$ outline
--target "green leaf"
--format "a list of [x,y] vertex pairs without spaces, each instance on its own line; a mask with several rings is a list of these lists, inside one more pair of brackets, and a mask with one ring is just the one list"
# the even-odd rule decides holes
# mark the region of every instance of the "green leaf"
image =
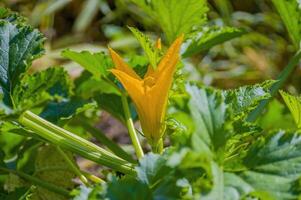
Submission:
[[202,197],[201,199],[208,200],[215,199],[219,200],[223,200],[223,196],[224,189],[223,178],[224,180],[222,168],[221,168],[215,163],[213,162],[209,165],[211,165],[211,168],[213,180],[213,186],[210,192]]
[[14,174],[10,173],[9,173],[5,181],[4,188],[5,186],[5,190],[9,192],[9,193],[14,191],[18,188],[21,188],[26,186],[26,182],[18,176]]
[[129,28],[139,42],[145,53],[148,58],[149,61],[152,67],[155,69],[157,68],[157,64],[159,59],[160,50],[154,47],[154,45],[146,35],[141,32],[137,29],[132,27],[129,27]]
[[131,178],[124,178],[124,179],[117,181],[115,180],[108,184],[108,188],[107,191],[106,196],[108,199],[121,200],[125,198],[133,200],[139,200],[143,199],[146,200],[150,200],[152,199],[152,195],[151,191],[146,184],[144,184],[135,179]]
[[[40,179],[66,189],[71,189],[75,186],[72,180],[76,176],[68,166],[69,166],[63,157],[59,153],[55,147],[51,146],[43,146],[39,151],[36,159],[35,166],[35,176]],[[59,195],[48,190],[44,188],[37,186],[32,195],[32,199],[35,200],[41,199],[48,200],[52,200],[54,199],[59,200],[63,200],[67,199],[66,197]],[[71,160],[73,159],[71,153],[66,154],[69,156]]]
[[198,53],[201,53],[208,50],[214,46],[220,44],[224,42],[240,36],[246,33],[246,31],[245,30],[231,27],[206,27],[200,32],[194,33],[189,41],[189,42],[188,46],[183,54],[183,57],[188,57]]
[[148,59],[144,56],[137,55],[133,55],[129,57],[128,64],[133,67],[134,71],[141,77],[144,77],[145,73],[146,74],[148,67],[149,63]]
[[285,25],[291,39],[293,43],[297,50],[300,48],[301,32],[301,28],[300,24],[301,20],[301,11],[300,6],[298,0],[272,0],[273,3]]
[[12,23],[21,25],[25,23],[26,23],[26,19],[18,14],[17,12],[11,12],[13,11],[6,9],[8,8],[0,8],[0,19],[2,19]]
[[[219,190],[220,184],[222,184],[219,173],[220,170],[216,163],[214,162],[206,152],[197,152],[187,148],[183,148],[178,152],[174,152],[168,156],[167,160],[167,164],[174,172],[169,174],[174,178],[170,184],[177,182],[178,190],[185,189],[179,194],[180,198],[183,194],[188,199],[202,199],[203,197],[209,199],[221,195],[219,194],[213,194],[213,191]],[[179,185],[178,182],[185,180],[188,184],[183,185]],[[161,180],[169,178],[167,176]],[[189,192],[191,189],[193,193]],[[177,193],[175,190],[174,192],[176,195]],[[214,184],[211,183],[214,182]]]
[[150,153],[146,155],[139,161],[139,166],[137,167],[136,168],[138,180],[139,180],[143,183],[150,185],[152,185],[159,181],[164,175],[165,177],[167,173],[170,172],[170,168],[165,165],[167,160],[163,157],[157,154]]
[[234,179],[237,181],[224,181],[228,185],[227,188],[231,186],[231,190],[235,191],[243,196],[247,194],[251,194],[257,197],[264,196],[277,200],[288,199],[296,199],[300,191],[298,190],[299,179],[301,172],[301,136],[299,132],[291,132],[277,131],[266,136],[262,136],[256,139],[256,142],[250,146],[249,150],[244,160],[244,164],[247,170],[235,173],[237,175],[227,174],[228,178]]
[[66,49],[61,54],[62,56],[71,60],[77,63],[92,74],[94,77],[98,79],[103,76],[107,76],[110,72],[109,71],[113,66],[113,64],[111,60],[108,56],[103,53],[91,53],[87,51],[77,52]]
[[10,159],[16,156],[21,146],[25,139],[23,136],[17,135],[11,132],[12,125],[9,123],[1,123],[0,132],[0,146],[3,151],[5,154],[5,159]]
[[226,103],[230,105],[232,110],[235,115],[245,115],[247,114],[259,104],[261,100],[267,99],[271,97],[270,93],[269,93],[271,85],[276,81],[265,81],[264,83],[247,86],[240,87],[236,89],[230,90],[225,91],[224,94],[226,98]]
[[108,112],[113,116],[118,119],[122,122],[125,122],[123,107],[122,105],[121,98],[119,95],[111,94],[99,94],[95,95],[95,100],[100,108]]
[[92,102],[88,100],[79,99],[74,97],[69,100],[65,101],[57,102],[50,102],[43,110],[40,114],[41,117],[51,122],[56,124],[61,123],[63,123],[72,118],[73,116],[78,114],[88,109],[95,108],[96,106],[95,102]]
[[200,26],[205,22],[206,18],[205,14],[208,10],[205,0],[180,0],[182,1],[174,0],[157,0],[153,1],[135,0],[131,0],[140,7],[151,17],[155,20],[155,22],[159,24],[165,35],[169,44],[173,41],[181,34],[186,34],[190,33],[195,26]]
[[286,129],[290,129],[293,127],[295,127],[295,123],[293,118],[289,111],[283,103],[280,103],[277,99],[273,99],[268,105],[267,107],[267,111],[261,115],[258,119],[257,124],[265,130]]
[[280,93],[291,113],[296,124],[298,128],[301,128],[301,98],[299,97],[293,96],[289,94],[284,92],[285,91],[280,91]]
[[111,94],[119,95],[120,93],[117,89],[110,84],[105,81],[101,80],[98,80],[93,78],[89,78],[76,87],[76,94],[86,99],[91,98],[96,94],[98,93]]
[[215,151],[221,148],[223,148],[226,142],[226,138],[228,137],[228,132],[225,127],[227,118],[227,106],[225,102],[225,97],[223,96],[221,91],[210,88],[203,88],[199,89],[196,85],[187,85],[186,88],[187,91],[190,95],[189,106],[192,117],[195,124],[195,130],[192,136],[192,146],[196,149],[210,153],[211,151]]
[[64,98],[68,97],[71,92],[71,82],[67,73],[63,68],[59,67],[53,67],[46,70],[32,74],[26,74],[22,79],[20,83],[18,84],[13,92],[12,98],[15,106],[20,110],[28,109],[37,105],[44,103],[49,100],[53,100],[55,97],[59,97]]
[[4,100],[7,104],[11,105],[11,101],[10,97],[15,87],[20,81],[20,75],[25,72],[26,72],[31,63],[31,61],[40,56],[41,56],[44,51],[43,46],[42,48],[44,38],[39,31],[27,26],[16,25],[0,19],[0,47],[1,51],[0,56],[0,87],[4,94]]

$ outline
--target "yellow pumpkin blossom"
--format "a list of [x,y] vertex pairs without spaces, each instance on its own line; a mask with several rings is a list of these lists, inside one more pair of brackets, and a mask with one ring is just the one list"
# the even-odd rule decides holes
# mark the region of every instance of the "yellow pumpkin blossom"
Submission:
[[[165,127],[164,121],[168,97],[168,93],[172,84],[173,76],[180,57],[179,52],[183,39],[183,35],[175,40],[159,63],[157,68],[153,69],[150,65],[143,79],[139,77],[133,69],[125,63],[122,59],[114,50],[110,49],[110,53],[115,66],[111,71],[122,84],[133,101],[135,105],[143,132],[145,136],[151,145],[156,145],[163,136]],[[161,48],[160,40],[157,42],[157,48]]]

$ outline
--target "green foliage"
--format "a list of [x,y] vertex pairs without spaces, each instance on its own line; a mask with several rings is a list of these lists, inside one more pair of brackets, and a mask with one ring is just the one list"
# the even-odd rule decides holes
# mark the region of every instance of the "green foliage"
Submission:
[[[267,196],[271,199],[292,199],[297,198],[299,191],[298,187],[300,174],[300,132],[288,132],[281,131],[273,133],[258,138],[254,144],[250,146],[247,156],[244,159],[244,164],[248,170],[237,173],[236,181],[229,181],[229,183],[234,190],[242,195],[250,194],[253,196],[260,197]],[[234,178],[232,173],[229,178]]]
[[96,103],[97,102],[103,110],[105,110],[121,121],[124,122],[124,112],[121,101],[121,97],[119,95],[111,94],[99,94],[95,96]]
[[301,101],[300,97],[293,96],[289,94],[284,92],[285,91],[280,91],[280,93],[285,102],[289,109],[292,115],[297,127],[300,128],[301,128]]
[[35,30],[28,26],[19,26],[16,24],[11,23],[6,20],[0,20],[0,46],[1,50],[0,59],[0,87],[4,94],[4,100],[7,104],[11,105],[11,100],[10,98],[12,94],[14,89],[20,80],[20,75],[25,72],[26,72],[32,61],[34,59],[42,55],[44,51],[42,46],[44,38],[39,31]]
[[1,149],[4,153],[5,157],[2,157],[6,159],[11,159],[17,155],[18,151],[25,139],[23,136],[17,135],[11,132],[12,129],[16,127],[9,123],[2,123],[1,125],[0,134],[0,141]]
[[298,0],[272,0],[273,3],[285,25],[291,39],[293,43],[297,50],[300,48],[301,34],[301,28],[300,24],[301,20],[301,11],[300,6]]
[[107,76],[109,73],[109,69],[114,66],[113,65],[111,59],[103,53],[91,53],[86,51],[78,52],[72,51],[67,49],[62,52],[62,56],[71,60],[79,64],[85,69],[91,73],[94,77],[98,79],[103,76]]
[[206,1],[202,0],[183,0],[179,1],[175,0],[158,0],[154,1],[134,0],[130,0],[141,8],[151,17],[155,20],[155,22],[159,24],[165,35],[169,44],[174,40],[181,34],[187,34],[191,32],[195,26],[200,26],[205,22],[206,16],[205,14],[208,10],[206,3]]
[[188,85],[187,90],[191,97],[189,101],[189,106],[191,113],[193,119],[195,124],[195,133],[192,137],[193,146],[200,151],[204,151],[210,153],[212,149],[213,151],[217,151],[224,146],[229,133],[228,132],[225,123],[228,117],[227,108],[228,107],[225,102],[225,99],[222,95],[221,91],[215,90],[208,88],[200,89],[196,86]]
[[145,53],[151,65],[154,69],[156,69],[160,54],[160,50],[157,48],[155,48],[155,45],[151,43],[150,39],[148,37],[138,30],[132,27],[129,27],[129,28],[139,42]]
[[218,163],[223,162],[222,160],[233,154],[237,151],[244,151],[244,149],[238,148],[237,150],[237,146],[246,145],[249,143],[245,138],[250,138],[250,135],[257,133],[261,129],[251,124],[243,121],[250,111],[254,109],[258,105],[260,101],[270,97],[268,88],[271,82],[266,82],[261,84],[250,86],[246,86],[233,90],[224,91],[224,92],[210,88],[198,88],[197,86],[189,85],[186,87],[187,91],[190,95],[189,106],[190,111],[194,124],[194,130],[191,136],[191,144],[194,149],[201,152],[206,152],[214,157]]
[[238,37],[239,37],[246,33],[246,31],[245,30],[231,27],[205,27],[201,29],[203,30],[195,33],[190,36],[190,40],[188,46],[183,54],[184,57],[189,57],[193,55],[198,53],[202,53],[209,50],[212,47],[216,45],[232,39]]
[[[74,184],[72,180],[75,176],[75,175],[69,167],[65,160],[59,153],[56,149],[56,147],[50,146],[44,146],[39,149],[35,164],[35,176],[43,180],[57,185],[63,188],[69,189],[74,187]],[[53,199],[62,200],[68,199],[65,196],[59,195],[41,187],[38,187],[34,190],[31,198],[36,200],[40,199],[51,200]],[[72,154],[68,153],[68,157],[72,158]],[[55,167],[55,171],[51,170]]]
[[271,85],[275,82],[273,81],[267,81],[263,83],[247,86],[240,87],[237,89],[229,90],[224,92],[226,98],[226,102],[227,104],[231,104],[231,109],[235,115],[243,114],[244,115],[248,113],[252,110],[258,105],[261,100],[270,98],[270,94],[269,92]]
[[96,106],[95,102],[90,101],[77,98],[73,98],[67,101],[54,102],[50,102],[48,103],[40,114],[40,116],[49,121],[58,124],[60,121],[60,123],[65,122],[69,120],[82,112],[83,112],[89,109],[95,108]]
[[68,78],[68,74],[65,72],[63,68],[57,67],[53,67],[46,70],[32,74],[27,74],[22,78],[20,82],[13,91],[12,98],[14,105],[16,105],[17,109],[27,109],[39,105],[55,98],[64,98],[68,97],[71,92],[71,83]]
[[295,123],[293,118],[286,106],[279,102],[278,100],[274,99],[269,104],[266,109],[266,111],[263,115],[259,117],[258,121],[258,125],[264,129],[264,130],[287,129],[296,128]]
[[148,188],[146,184],[142,184],[138,181],[134,179],[128,179],[126,178],[119,181],[112,181],[108,186],[108,190],[106,196],[106,198],[111,199],[123,199],[125,196],[130,199],[137,200],[141,199],[151,200],[151,192],[149,188]]

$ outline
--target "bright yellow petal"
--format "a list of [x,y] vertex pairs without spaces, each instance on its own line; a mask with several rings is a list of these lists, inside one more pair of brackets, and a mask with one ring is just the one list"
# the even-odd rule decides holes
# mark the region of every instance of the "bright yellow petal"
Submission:
[[161,61],[159,67],[158,71],[155,71],[156,81],[155,85],[151,88],[150,92],[153,99],[152,103],[155,110],[152,117],[155,118],[160,125],[160,127],[156,127],[161,129],[160,134],[158,135],[153,136],[157,140],[161,139],[163,133],[162,129],[164,128],[163,126],[166,109],[169,91],[172,84],[173,76],[176,69],[176,66],[179,60],[180,55],[179,54],[180,49],[182,41],[183,41],[183,36],[181,36],[175,41],[169,49],[167,53]]
[[163,58],[161,60],[158,66],[158,69],[156,70],[157,74],[160,74],[162,70],[164,70],[167,68],[171,67],[175,67],[175,65],[177,62],[179,58],[179,54],[180,48],[184,38],[184,35],[181,35],[181,36],[177,38],[169,48],[167,51],[167,52]]
[[175,40],[175,41],[171,46],[168,51],[160,63],[158,71],[156,71],[156,83],[154,87],[152,88],[151,93],[152,91],[152,96],[160,97],[161,98],[157,98],[156,97],[157,101],[155,106],[159,107],[158,109],[162,111],[166,104],[168,96],[168,93],[172,84],[173,76],[176,69],[176,66],[179,60],[180,55],[179,54],[180,49],[182,41],[183,41],[183,36],[182,36]]
[[141,81],[120,70],[116,69],[112,69],[111,71],[117,78],[122,84],[123,86],[129,94],[129,95],[133,97],[133,99],[137,99],[138,98],[142,95],[143,95],[143,89]]
[[126,64],[123,60],[113,49],[109,48],[109,51],[112,59],[115,65],[116,69],[117,69],[124,72],[130,76],[131,76],[136,79],[141,80],[141,79],[131,67]]

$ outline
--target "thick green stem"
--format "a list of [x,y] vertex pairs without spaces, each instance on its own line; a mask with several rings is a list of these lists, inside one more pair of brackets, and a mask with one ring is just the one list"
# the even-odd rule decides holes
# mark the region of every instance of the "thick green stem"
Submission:
[[76,153],[88,159],[103,165],[110,167],[115,170],[122,172],[126,174],[135,174],[133,167],[131,164],[124,160],[88,141],[84,139],[49,122],[30,112],[31,111],[27,111],[22,114],[19,120],[20,123],[37,134],[38,135],[47,140],[66,149]]
[[139,141],[138,136],[136,132],[130,112],[128,104],[127,98],[123,93],[121,97],[122,99],[122,103],[125,116],[126,120],[126,123],[130,137],[134,147],[136,154],[138,158],[139,159],[143,157],[144,155],[142,148]]
[[35,185],[39,186],[61,195],[68,197],[70,197],[69,191],[55,185],[51,183],[43,181],[43,180],[37,178],[19,171],[9,169],[1,167],[0,166],[0,171],[1,171],[14,174],[34,184]]
[[[301,50],[299,50],[290,60],[290,61],[288,64],[280,74],[277,79],[277,82],[272,85],[270,89],[270,93],[272,97],[275,96],[279,89],[283,86],[285,82],[298,64],[301,57]],[[252,122],[256,120],[261,114],[269,102],[271,98],[269,99],[268,99],[261,101],[257,108],[250,113],[247,119],[247,121]]]
[[163,143],[163,139],[162,138],[156,143],[151,145],[152,149],[152,151],[153,153],[162,154],[164,147]]
[[87,186],[89,186],[88,180],[87,179],[81,172],[75,164],[68,156],[60,147],[57,147],[57,150],[61,155],[67,163],[70,168],[79,178],[82,182],[84,184]]

